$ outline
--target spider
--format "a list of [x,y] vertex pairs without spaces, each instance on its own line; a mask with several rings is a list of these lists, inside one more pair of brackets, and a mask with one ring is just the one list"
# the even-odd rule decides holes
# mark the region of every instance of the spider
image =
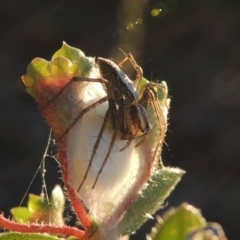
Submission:
[[[142,87],[140,87],[143,76],[143,72],[140,66],[136,62],[131,54],[127,54],[123,60],[119,65],[108,59],[97,57],[95,60],[100,72],[100,78],[92,78],[76,77],[72,78],[70,82],[79,82],[81,81],[102,83],[105,87],[106,92],[106,96],[100,99],[94,103],[82,110],[58,140],[65,136],[68,132],[86,113],[104,102],[108,101],[108,108],[105,114],[104,120],[95,142],[88,166],[81,182],[77,190],[79,192],[87,177],[90,169],[109,119],[110,119],[113,128],[113,132],[109,146],[105,157],[93,184],[92,188],[93,190],[103,169],[109,157],[115,141],[119,132],[122,134],[121,139],[127,141],[126,145],[119,150],[122,151],[128,147],[133,139],[140,139],[140,140],[135,147],[137,147],[143,143],[146,135],[148,135],[152,125],[148,116],[147,110],[150,102],[159,133],[156,140],[157,142],[154,152],[155,156],[159,151],[160,153],[166,129],[165,120],[158,97],[158,88],[162,89],[164,94],[164,101],[167,105],[167,96],[166,89],[163,84],[149,82]],[[134,82],[119,68],[128,61],[131,63],[136,72],[136,79]]]

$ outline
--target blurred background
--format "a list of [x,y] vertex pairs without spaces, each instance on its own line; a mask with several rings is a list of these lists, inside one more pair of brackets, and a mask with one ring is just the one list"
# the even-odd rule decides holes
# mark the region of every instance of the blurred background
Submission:
[[[0,209],[8,214],[11,207],[19,205],[39,165],[47,143],[49,128],[37,107],[36,102],[25,92],[25,88],[21,80],[21,75],[25,74],[27,66],[34,57],[50,59],[53,53],[61,47],[63,39],[69,44],[81,49],[89,56],[100,56],[119,61],[123,56],[119,48],[126,52],[131,51],[144,71],[144,76],[151,80],[166,80],[169,87],[169,93],[171,97],[170,122],[166,142],[163,153],[163,160],[165,165],[177,166],[188,171],[167,201],[167,205],[161,213],[172,207],[178,206],[183,202],[187,202],[201,209],[204,216],[208,221],[221,223],[229,240],[239,240],[240,220],[240,13],[240,1],[234,0],[125,0],[51,0],[47,1],[35,0],[9,0],[0,2],[0,110]],[[49,192],[56,183],[61,183],[58,166],[52,158],[46,158],[46,180]],[[155,222],[149,220],[131,239],[143,240]],[[42,182],[39,172],[30,187],[30,193],[40,194]]]

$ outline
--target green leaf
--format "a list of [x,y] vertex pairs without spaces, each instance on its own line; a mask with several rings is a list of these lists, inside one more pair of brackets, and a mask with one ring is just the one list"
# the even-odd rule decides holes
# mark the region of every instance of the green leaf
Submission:
[[83,52],[79,49],[72,47],[66,44],[66,42],[63,42],[63,44],[60,50],[59,50],[52,56],[52,60],[53,60],[59,57],[64,57],[71,61],[76,63],[78,67],[79,75],[83,76],[83,73],[89,73],[92,67],[92,61],[89,61],[87,60],[91,58],[87,58]]
[[26,90],[32,97],[37,98],[37,93],[36,93],[40,83],[45,81],[49,84],[46,85],[53,84],[57,85],[56,79],[60,79],[63,77],[70,79],[77,76],[87,76],[90,72],[94,64],[94,59],[90,57],[86,57],[82,51],[76,48],[69,46],[64,42],[62,48],[56,52],[53,56],[51,62],[41,58],[36,58],[28,65],[27,70],[27,74],[21,77],[27,88]]
[[35,58],[28,66],[27,68],[27,72],[29,76],[29,77],[39,79],[37,78],[42,78],[46,76],[46,77],[51,75],[51,68],[49,62],[44,59],[40,58]]
[[32,214],[29,210],[28,208],[24,207],[15,207],[17,208],[12,208],[10,212],[11,212],[12,215],[16,222],[21,223],[27,223],[29,220]]
[[45,197],[32,194],[29,194],[28,204],[26,205],[29,207],[19,207],[13,208],[12,207],[11,212],[15,220],[20,223],[26,223],[30,222],[43,221],[60,226],[64,224],[63,214],[65,202],[65,198],[61,188],[58,184],[53,190],[51,194],[50,203],[48,203],[46,198]]
[[71,61],[78,61],[84,57],[85,57],[85,54],[79,49],[72,47],[66,44],[68,43],[65,42],[64,41],[62,46],[61,49],[60,48],[57,52],[56,51],[52,57],[52,60],[60,56],[64,57],[70,60]]
[[148,239],[155,240],[185,240],[187,239],[187,235],[190,229],[193,228],[198,227],[202,227],[206,226],[206,222],[204,218],[202,216],[199,210],[190,205],[184,202],[181,206],[175,209],[170,210],[163,219],[159,219],[159,224],[153,232],[154,232],[151,237],[148,237]]
[[45,208],[46,208],[48,204],[46,203],[48,202],[44,201],[42,197],[37,195],[31,194],[29,194],[28,207],[29,211],[33,213],[40,211],[41,211]]
[[136,230],[148,219],[150,214],[153,214],[160,208],[164,201],[174,189],[176,185],[180,180],[185,171],[177,168],[172,168],[164,167],[164,168],[156,172],[143,190],[135,202],[129,207],[120,224],[119,224],[121,231],[122,235],[130,234]]
[[22,234],[24,233],[14,233],[9,232],[5,233],[1,233],[0,236],[0,240],[60,240],[63,238],[60,238],[46,234],[28,233]]
[[28,205],[28,207],[19,207],[13,208],[11,209],[11,213],[16,221],[20,223],[25,223],[33,221],[35,221],[35,213],[43,212],[45,209],[47,205],[46,201],[42,200],[43,199],[39,196],[33,194],[29,194]]

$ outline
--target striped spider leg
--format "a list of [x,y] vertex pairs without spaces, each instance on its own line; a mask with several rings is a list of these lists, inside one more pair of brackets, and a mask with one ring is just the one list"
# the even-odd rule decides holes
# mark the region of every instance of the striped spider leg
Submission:
[[[154,119],[154,123],[153,122],[152,120],[152,124],[156,124],[156,128],[158,129],[158,133],[153,133],[154,136],[150,136],[150,137],[154,137],[156,144],[154,151],[153,158],[154,159],[158,158],[160,159],[159,163],[161,168],[162,167],[161,156],[161,152],[167,128],[167,113],[166,111],[169,107],[169,102],[166,84],[164,82],[158,83],[150,82],[143,86],[140,97],[139,103],[145,108],[148,113],[152,115],[150,119]],[[158,92],[161,92],[161,97],[159,96]]]

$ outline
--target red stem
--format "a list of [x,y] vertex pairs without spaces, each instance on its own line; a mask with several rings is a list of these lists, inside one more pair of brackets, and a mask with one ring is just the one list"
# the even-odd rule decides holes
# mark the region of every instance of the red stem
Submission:
[[46,233],[58,235],[61,234],[72,236],[74,236],[80,239],[86,239],[85,234],[85,232],[74,227],[64,226],[58,227],[60,226],[56,226],[44,224],[45,225],[36,224],[30,223],[32,224],[23,224],[17,223],[6,218],[1,214],[0,215],[0,225],[2,228],[14,231],[26,233]]

